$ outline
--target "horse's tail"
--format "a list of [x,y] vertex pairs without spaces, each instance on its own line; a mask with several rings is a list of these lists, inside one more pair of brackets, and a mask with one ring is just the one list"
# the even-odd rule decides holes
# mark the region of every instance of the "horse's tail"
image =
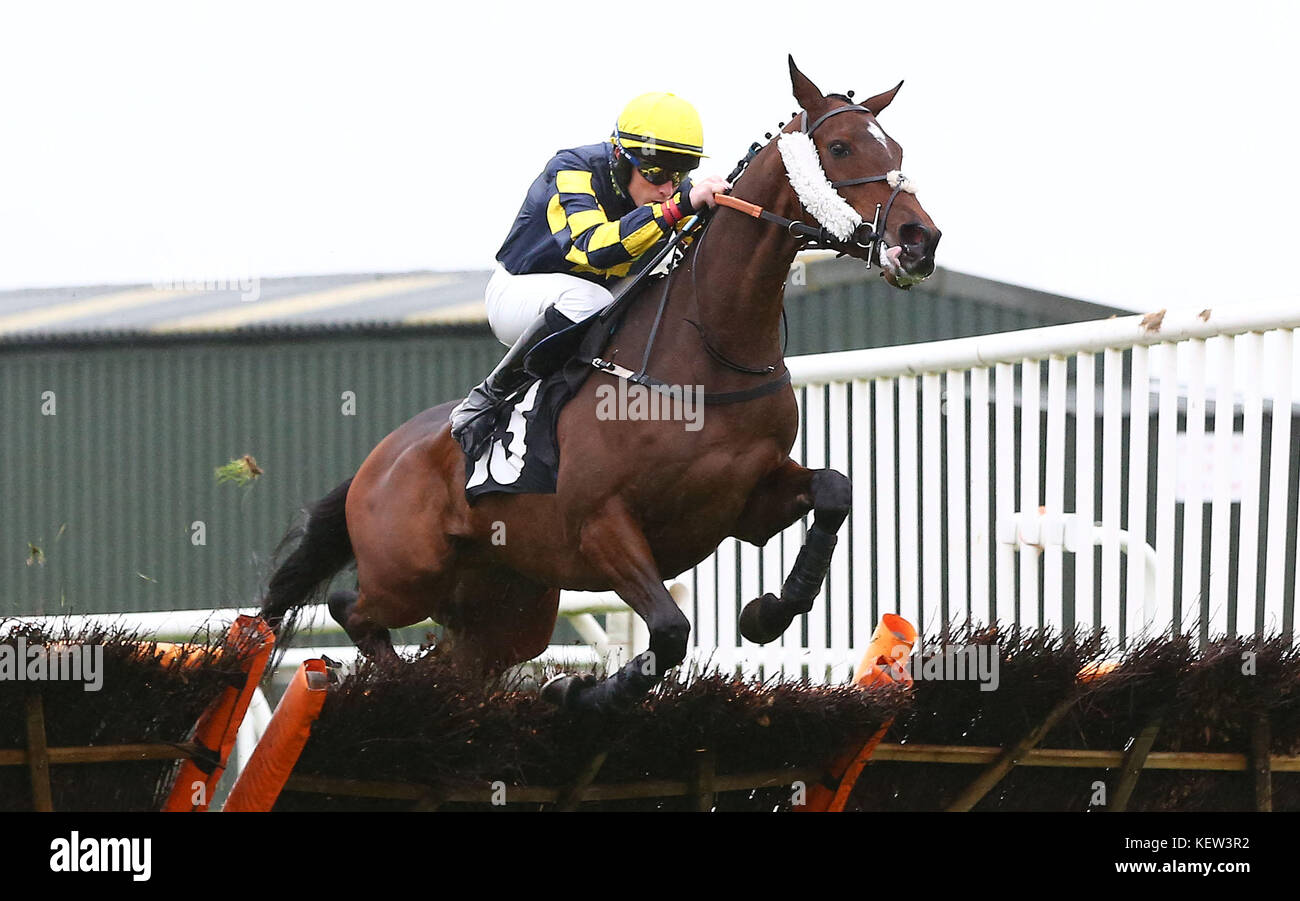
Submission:
[[[280,561],[271,578],[260,612],[277,636],[276,664],[290,643],[297,627],[301,607],[322,602],[334,576],[353,560],[353,549],[346,525],[345,504],[352,481],[350,477],[311,507],[305,517],[290,527],[275,550],[274,560]],[[292,553],[283,559],[284,552],[296,543]]]

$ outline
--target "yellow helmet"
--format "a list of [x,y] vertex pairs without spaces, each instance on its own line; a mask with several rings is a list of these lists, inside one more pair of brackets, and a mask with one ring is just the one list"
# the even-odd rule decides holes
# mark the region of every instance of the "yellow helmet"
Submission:
[[698,166],[703,153],[703,129],[698,113],[691,104],[671,93],[655,92],[641,95],[629,102],[620,115],[610,140],[624,151],[645,162],[677,170],[689,170]]

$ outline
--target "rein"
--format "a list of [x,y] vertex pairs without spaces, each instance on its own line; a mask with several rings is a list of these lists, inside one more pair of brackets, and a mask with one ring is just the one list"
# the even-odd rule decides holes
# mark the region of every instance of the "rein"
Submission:
[[[869,225],[836,193],[835,197],[857,221],[853,231],[829,229],[823,224],[812,225],[780,216],[758,205],[724,194],[714,195],[717,204],[778,225],[800,241],[802,249],[823,248],[847,253],[867,248],[866,262],[869,269],[877,254],[884,265],[884,232],[893,203],[901,191],[915,192],[915,188],[898,169],[879,175],[832,182],[825,178],[812,135],[819,126],[832,116],[853,111],[872,113],[868,108],[853,103],[825,112],[810,125],[803,110],[799,132],[783,133],[777,138],[790,182],[805,209],[809,202],[791,168],[816,169],[827,189],[835,193],[839,188],[886,181],[893,190],[885,205],[877,204],[874,220]],[[648,365],[679,266],[675,264],[669,271],[638,373],[598,356],[584,361],[599,370],[653,390],[670,394],[672,386],[647,374]],[[778,378],[743,391],[704,393],[702,400],[707,405],[724,405],[744,402],[773,394],[791,383],[791,374],[787,368]],[[724,367],[743,374],[766,375],[775,371],[775,364],[760,368],[748,367],[730,360],[712,345],[701,322],[684,320],[696,329],[709,356]],[[734,183],[765,145],[754,142],[726,180]],[[712,219],[708,213],[700,215],[705,222],[695,246],[697,259]],[[813,149],[810,154],[793,140],[788,155],[784,140],[797,134]],[[696,283],[696,266],[691,267],[692,290],[698,302],[699,292]]]
[[[670,297],[672,282],[680,267],[674,266],[669,272],[642,359],[640,370],[635,373],[615,362],[597,357],[584,361],[599,370],[627,381],[671,396],[674,387],[648,374],[647,369],[658,331]],[[791,383],[791,375],[788,369],[779,377],[749,389],[727,392],[705,392],[699,399],[707,406],[730,405],[760,398],[776,393]],[[729,361],[711,346],[701,325],[690,320],[685,320],[699,330],[706,351],[717,361],[728,367],[747,374],[769,374],[775,370],[775,365],[764,369],[751,369]],[[697,241],[697,246],[702,242],[711,218],[705,224]],[[677,389],[684,394],[690,389],[682,386]],[[692,287],[694,291],[694,267],[692,267]]]
[[[743,374],[761,375],[770,374],[776,370],[775,364],[760,368],[751,368],[730,360],[713,346],[706,333],[703,324],[689,319],[686,322],[696,328],[706,351],[714,360],[727,368]],[[698,265],[691,265],[691,280],[692,292],[698,304],[699,292],[696,278]],[[702,255],[702,248],[707,232],[707,222],[705,227],[697,241],[696,260]],[[785,332],[785,342],[782,347],[781,356],[783,360],[788,342],[788,326]],[[785,326],[785,310],[782,304],[782,322]],[[716,199],[728,195],[715,195]]]

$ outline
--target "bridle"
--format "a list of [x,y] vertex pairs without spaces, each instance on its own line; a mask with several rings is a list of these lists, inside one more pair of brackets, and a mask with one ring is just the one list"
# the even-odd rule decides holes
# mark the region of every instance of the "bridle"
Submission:
[[[884,174],[831,182],[826,179],[820,164],[820,154],[813,145],[817,168],[825,186],[836,193],[836,200],[853,210],[837,193],[839,188],[878,182],[887,182],[893,190],[885,205],[877,203],[873,221],[868,225],[854,209],[853,214],[860,224],[840,237],[820,223],[814,225],[780,216],[752,203],[724,194],[714,195],[718,204],[779,225],[800,241],[799,249],[833,249],[845,255],[865,247],[868,270],[877,254],[883,254],[884,232],[894,201],[903,190],[914,194],[915,188],[898,169]],[[676,250],[679,255],[665,280],[664,291],[650,331],[639,371],[635,373],[600,357],[583,360],[589,365],[629,382],[661,390],[668,386],[648,374],[647,370],[657,334],[667,306],[672,282],[686,253],[680,246],[678,233],[673,236],[665,250],[642,270],[642,274],[654,269],[663,255]],[[787,368],[780,377],[744,391],[704,394],[702,400],[708,405],[740,403],[775,393],[790,383],[791,373]],[[776,366],[748,367],[727,358],[711,344],[702,323],[687,320],[699,333],[705,349],[714,360],[729,369],[746,374],[761,375],[774,373]],[[814,131],[829,118],[842,113],[858,111],[874,116],[870,108],[850,103],[827,112],[808,125],[806,110],[802,114],[799,133],[811,143]],[[734,183],[765,145],[754,142],[726,180]],[[713,217],[706,212],[693,248],[697,260]],[[787,176],[798,196],[800,192],[787,162]],[[691,265],[692,292],[699,295],[695,281],[696,265]],[[602,321],[621,305],[617,302],[601,314]],[[805,197],[800,196],[801,207],[807,212]],[[794,133],[782,132],[774,141]]]
[[[887,182],[893,190],[885,204],[877,203],[874,218],[869,224],[864,219],[849,233],[838,235],[819,222],[815,224],[785,218],[763,208],[727,195],[717,195],[718,204],[779,225],[800,241],[799,249],[831,249],[846,254],[865,249],[867,268],[883,253],[884,234],[892,207],[900,192],[915,193],[915,187],[898,169],[883,174],[824,183],[837,192],[840,188],[878,182]],[[807,111],[802,111],[799,132],[811,142],[816,129],[833,116],[848,112],[863,112],[873,116],[871,109],[851,103],[828,111],[809,124]],[[764,146],[755,142],[728,181],[734,181]],[[807,214],[806,198],[800,196],[801,206]],[[783,132],[772,140],[778,140],[793,133]],[[815,158],[820,168],[820,154],[818,150]],[[791,176],[787,162],[787,178]]]
[[[887,182],[893,189],[881,213],[881,204],[877,203],[875,216],[869,227],[865,222],[857,228],[852,236],[854,246],[872,249],[868,256],[868,267],[884,237],[884,233],[892,207],[900,192],[909,190],[909,183],[899,170],[892,170],[886,174],[831,182],[830,186],[835,189],[877,182]],[[811,138],[817,127],[831,117],[845,112],[860,111],[875,116],[869,109],[857,104],[851,104],[828,111],[808,126],[806,110],[801,113],[801,132]]]

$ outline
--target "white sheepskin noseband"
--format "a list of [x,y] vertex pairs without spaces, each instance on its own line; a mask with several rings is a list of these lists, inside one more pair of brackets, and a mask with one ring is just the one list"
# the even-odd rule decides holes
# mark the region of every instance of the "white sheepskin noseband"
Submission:
[[915,182],[903,175],[900,170],[890,170],[886,175],[886,180],[890,187],[905,192],[914,194],[918,191]]
[[862,222],[861,216],[832,186],[823,171],[815,144],[809,136],[800,132],[780,134],[778,145],[790,182],[802,204],[820,224],[839,240],[846,240]]
[[[780,134],[778,145],[790,182],[802,204],[824,228],[841,241],[847,240],[863,221],[861,216],[838,192],[824,173],[815,144],[809,136],[801,132]],[[897,170],[890,170],[884,179],[892,189],[915,194],[917,185]]]

